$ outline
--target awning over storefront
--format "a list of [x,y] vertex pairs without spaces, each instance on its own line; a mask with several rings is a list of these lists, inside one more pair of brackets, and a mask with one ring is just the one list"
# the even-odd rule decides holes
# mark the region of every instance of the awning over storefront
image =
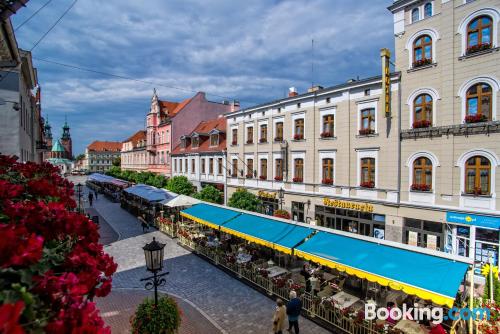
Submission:
[[113,184],[117,186],[124,187],[128,186],[127,182],[104,174],[94,173],[90,175],[89,174],[88,179],[89,181],[93,181],[102,183],[106,183]]
[[168,191],[164,189],[157,188],[155,187],[142,184],[139,184],[128,188],[124,190],[126,192],[142,198],[149,202],[157,202],[167,200],[171,200],[177,196],[177,194]]
[[426,254],[341,235],[320,231],[304,243],[296,248],[294,254],[301,257],[358,277],[390,287],[435,303],[452,307],[456,294],[468,268],[468,264],[450,259]]
[[195,198],[181,194],[174,198],[168,201],[162,201],[161,205],[162,204],[166,205],[165,206],[173,208],[174,207],[186,207],[201,203],[201,201]]
[[225,232],[262,245],[290,254],[293,248],[313,233],[312,229],[298,225],[284,222],[254,215],[244,213],[223,224],[220,229]]
[[490,216],[486,216],[470,214],[455,212],[447,212],[446,218],[447,222],[452,223],[457,223],[459,224],[472,225],[492,229],[500,229],[500,217]]
[[215,206],[204,203],[199,203],[180,212],[181,216],[185,217],[201,224],[203,224],[215,229],[219,229],[220,225],[242,214],[236,211]]

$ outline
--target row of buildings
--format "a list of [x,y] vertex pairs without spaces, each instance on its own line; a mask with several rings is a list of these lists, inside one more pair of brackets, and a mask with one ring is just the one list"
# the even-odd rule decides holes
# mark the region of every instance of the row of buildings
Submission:
[[213,184],[225,191],[226,199],[241,186],[258,195],[263,203],[261,211],[270,214],[281,207],[289,211],[295,220],[353,233],[442,251],[472,258],[478,263],[499,260],[500,232],[500,175],[496,173],[500,164],[500,120],[499,116],[500,67],[499,38],[500,0],[433,0],[397,0],[389,8],[394,18],[395,70],[389,71],[389,50],[381,50],[382,75],[328,87],[316,86],[301,94],[291,87],[288,97],[240,110],[238,103],[215,103],[207,101],[202,93],[179,103],[159,100],[154,92],[146,127],[123,142],[121,150],[122,169],[147,170],[170,176],[185,175],[196,185]]

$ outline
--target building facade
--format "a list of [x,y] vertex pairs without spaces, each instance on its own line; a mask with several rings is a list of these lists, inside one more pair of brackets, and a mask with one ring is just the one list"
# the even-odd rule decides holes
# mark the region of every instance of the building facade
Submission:
[[146,131],[140,130],[133,135],[127,139],[122,143],[121,156],[121,170],[144,171],[148,171],[148,162],[147,160],[148,154],[146,150]]
[[170,155],[173,148],[179,144],[181,136],[192,131],[194,127],[202,121],[212,119],[223,114],[239,108],[239,104],[226,102],[220,103],[209,101],[205,98],[205,93],[199,92],[194,97],[186,99],[180,103],[160,100],[154,90],[150,111],[147,116],[146,124],[147,140],[146,138],[148,156],[147,158],[149,171],[169,176],[171,173]]
[[185,176],[200,190],[204,185],[211,184],[223,192],[226,176],[226,119],[222,116],[215,119],[201,122],[193,131],[180,137],[181,142],[172,152],[172,176]]
[[[70,132],[70,128],[66,120],[62,128],[61,137],[54,142],[53,141],[52,128],[48,121],[48,117],[45,121],[43,128],[45,137],[44,143],[48,151],[44,153],[44,160],[48,160],[52,158],[59,158],[66,159],[72,162],[73,158],[72,145],[72,140]],[[57,150],[53,150],[54,146],[57,146]]]
[[84,160],[86,164],[85,169],[90,172],[99,172],[103,173],[110,169],[113,165],[113,160],[120,158],[121,154],[122,142],[100,141],[94,141],[86,148],[85,155],[85,160]]

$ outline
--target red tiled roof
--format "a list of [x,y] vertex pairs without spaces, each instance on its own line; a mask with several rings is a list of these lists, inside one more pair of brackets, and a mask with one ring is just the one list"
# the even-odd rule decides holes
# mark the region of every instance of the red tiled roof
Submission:
[[[212,120],[203,121],[187,136],[189,136],[195,133],[203,134],[204,136],[199,137],[199,146],[194,148],[191,146],[191,142],[189,142],[186,148],[182,148],[180,144],[174,148],[171,153],[172,154],[196,153],[197,152],[216,152],[224,150],[226,147],[226,138],[225,134],[226,126],[226,120],[223,116]],[[224,133],[219,134],[219,146],[210,146],[210,137],[206,135],[213,130],[218,130]]]
[[128,142],[132,142],[133,146],[135,146],[138,142],[142,140],[146,140],[146,131],[142,130],[138,131],[135,134],[123,141],[123,143]]
[[174,116],[188,104],[191,100],[191,98],[189,98],[182,101],[182,102],[178,104],[176,108],[170,113],[167,115],[172,116]]
[[93,151],[121,151],[122,144],[121,142],[101,141],[95,141],[86,147],[90,150]]
[[166,114],[170,114],[173,110],[175,110],[179,103],[175,102],[166,101],[158,100],[159,103],[161,111],[162,112]]

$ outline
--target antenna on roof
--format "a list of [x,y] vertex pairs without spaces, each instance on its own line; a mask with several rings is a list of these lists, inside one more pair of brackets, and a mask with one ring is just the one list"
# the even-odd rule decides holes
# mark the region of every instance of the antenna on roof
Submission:
[[311,87],[314,87],[314,39],[312,39],[311,42]]

